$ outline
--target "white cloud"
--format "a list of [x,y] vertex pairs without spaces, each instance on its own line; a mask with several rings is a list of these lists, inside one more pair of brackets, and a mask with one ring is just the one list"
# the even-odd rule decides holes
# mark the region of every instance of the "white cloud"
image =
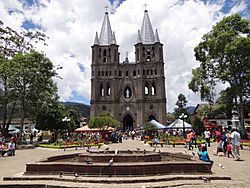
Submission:
[[[62,65],[64,68],[58,72],[63,79],[55,79],[58,84],[60,99],[65,101],[72,97],[74,91],[79,95],[84,97],[90,100],[90,81],[91,49],[96,31],[100,32],[104,14],[104,6],[107,5],[111,6],[109,0],[74,0],[70,1],[66,0],[56,1],[43,0],[31,7],[21,5],[20,1],[16,0],[0,2],[0,19],[7,25],[19,31],[23,22],[27,19],[41,26],[50,39],[47,41],[48,47],[39,46],[56,65]],[[164,44],[166,84],[167,88],[168,109],[172,112],[179,93],[186,95],[190,103],[194,105],[199,101],[199,96],[194,95],[188,88],[187,83],[191,78],[191,70],[199,64],[195,62],[193,49],[199,42],[203,34],[209,31],[212,25],[224,16],[219,11],[222,4],[217,5],[213,4],[206,5],[198,0],[194,1],[184,1],[180,3],[176,0],[170,0],[166,1],[158,0],[147,0],[150,19],[154,29],[158,29],[161,42]],[[118,0],[113,7],[117,7],[116,11],[110,15],[111,25],[116,34],[117,43],[120,45],[121,63],[124,59],[125,55],[125,51],[129,51],[129,60],[134,62],[134,45],[136,41],[137,30],[141,28],[144,8],[145,0],[127,0],[123,2],[117,8]],[[9,9],[17,9],[21,11],[11,15],[7,14]],[[79,64],[86,70],[82,73]],[[239,8],[236,11],[244,6],[240,4]]]
[[235,5],[237,6],[232,7],[231,11],[230,9],[230,14],[238,13],[245,10],[247,8],[247,4],[243,1],[242,1],[237,4]]

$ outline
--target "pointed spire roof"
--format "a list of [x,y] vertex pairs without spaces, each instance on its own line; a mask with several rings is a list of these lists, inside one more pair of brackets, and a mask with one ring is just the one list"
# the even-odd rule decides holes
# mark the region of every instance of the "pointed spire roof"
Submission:
[[140,30],[138,30],[137,41],[137,43],[142,43],[142,40]]
[[155,40],[154,34],[151,23],[149,17],[148,12],[146,9],[144,12],[144,16],[141,29],[141,35],[142,43],[145,44],[154,44]]
[[158,34],[158,30],[156,28],[155,35],[155,42],[160,42],[159,35]]
[[99,45],[98,33],[96,32],[94,43],[94,45]]
[[110,23],[109,19],[108,12],[105,12],[105,14],[102,26],[100,35],[99,40],[99,44],[102,45],[110,45],[112,42],[112,32]]
[[112,44],[116,44],[116,41],[115,32],[113,32],[112,39]]

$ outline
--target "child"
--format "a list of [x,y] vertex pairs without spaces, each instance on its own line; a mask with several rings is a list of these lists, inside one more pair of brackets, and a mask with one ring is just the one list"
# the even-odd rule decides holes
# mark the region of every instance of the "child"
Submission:
[[234,159],[234,155],[232,153],[232,147],[230,141],[227,145],[227,149],[226,147],[227,152],[227,156],[230,157],[230,154]]

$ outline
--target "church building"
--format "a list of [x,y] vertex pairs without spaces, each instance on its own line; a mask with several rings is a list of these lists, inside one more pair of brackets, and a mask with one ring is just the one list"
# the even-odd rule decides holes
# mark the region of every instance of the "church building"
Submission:
[[164,71],[163,50],[163,46],[160,42],[157,29],[154,32],[149,18],[148,11],[145,9],[141,29],[142,30],[138,30],[137,40],[135,44],[135,62],[129,62],[127,56],[124,62],[120,62],[119,55],[119,45],[117,45],[116,40],[115,33],[112,31],[108,13],[105,13],[100,35],[96,34],[93,47],[92,45],[92,62],[91,69],[92,73],[91,78],[91,109],[90,116],[91,118],[98,115],[103,112],[110,112],[117,120],[121,122],[122,130],[126,131],[140,128],[147,122],[153,119],[161,123],[166,125],[166,103],[165,82]]

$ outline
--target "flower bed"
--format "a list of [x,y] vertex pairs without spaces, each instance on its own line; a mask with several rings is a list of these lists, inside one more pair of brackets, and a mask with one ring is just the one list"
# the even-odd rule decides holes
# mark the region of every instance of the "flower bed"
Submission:
[[73,148],[78,147],[82,146],[80,147],[101,146],[105,144],[103,143],[88,143],[72,142],[68,143],[70,142],[63,144],[51,143],[53,144],[48,144],[42,143],[44,144],[37,144],[37,147],[51,148],[58,149]]

